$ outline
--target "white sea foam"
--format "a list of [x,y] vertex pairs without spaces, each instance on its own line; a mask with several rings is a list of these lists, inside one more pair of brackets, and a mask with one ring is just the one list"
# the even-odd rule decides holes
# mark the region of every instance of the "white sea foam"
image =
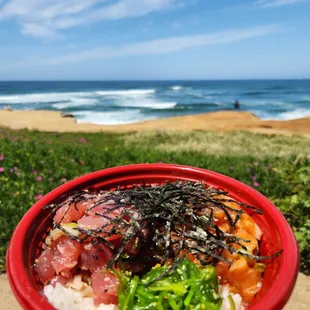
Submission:
[[91,96],[94,92],[65,92],[63,93],[44,93],[28,94],[12,95],[0,96],[0,103],[5,104],[25,104],[30,103],[37,104],[41,103],[58,102],[70,101],[71,99],[76,98]]
[[254,113],[256,115],[260,118],[264,120],[291,120],[303,118],[308,117],[310,117],[310,109],[298,108],[300,109],[297,109],[285,112],[274,114],[269,113],[271,112],[266,112],[259,110],[251,110],[250,112]]
[[120,99],[113,103],[117,106],[128,107],[146,108],[149,109],[169,109],[173,108],[178,104],[175,102],[163,102],[150,98],[146,98],[142,97],[144,98],[134,98],[132,99],[128,98],[124,98]]
[[68,102],[56,103],[51,106],[57,109],[61,109],[72,108],[82,106],[89,106],[94,105],[98,103],[98,100],[93,98],[73,98]]
[[184,87],[180,86],[176,85],[178,86],[172,86],[171,89],[177,91],[182,89]]
[[142,96],[152,94],[156,92],[156,90],[152,89],[132,89],[130,90],[118,90],[100,91],[96,91],[95,94],[101,96]]
[[187,92],[187,96],[188,95],[199,98],[208,99],[212,99],[212,96],[208,95],[206,95],[198,91],[189,91],[191,92]]
[[209,90],[207,91],[203,91],[203,94],[206,95],[212,95],[210,96],[215,95],[221,95],[226,93],[226,91],[213,90]]
[[123,110],[121,111],[98,112],[92,111],[84,111],[72,112],[72,114],[76,116],[78,123],[89,123],[105,125],[114,125],[134,123],[143,121],[148,120],[155,119],[155,116],[146,116],[142,114],[140,110]]
[[126,90],[96,91],[74,92],[64,92],[42,93],[24,94],[12,95],[8,95],[0,96],[0,104],[34,104],[56,102],[62,102],[69,101],[73,99],[79,98],[99,96],[126,96],[131,97],[140,96],[144,96],[152,94],[156,92],[154,89],[133,89],[131,90]]
[[305,102],[309,102],[310,104],[310,96],[305,96],[300,99]]
[[277,106],[285,108],[294,108],[295,104],[284,101],[272,99],[264,99],[262,100],[247,100],[243,102],[240,102],[241,106],[243,105],[246,106]]
[[306,117],[310,117],[310,109],[306,109],[300,108],[301,109],[296,109],[291,111],[285,112],[280,113],[274,117],[267,117],[263,119],[265,119],[286,120],[291,120],[298,119]]

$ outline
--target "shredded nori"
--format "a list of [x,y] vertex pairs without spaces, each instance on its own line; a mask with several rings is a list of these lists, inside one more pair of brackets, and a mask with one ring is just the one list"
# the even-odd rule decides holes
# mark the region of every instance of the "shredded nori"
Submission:
[[[232,230],[236,228],[237,223],[246,207],[261,215],[261,210],[253,206],[227,198],[230,193],[212,187],[208,187],[202,182],[177,181],[172,183],[167,182],[163,184],[147,186],[146,184],[136,185],[129,189],[122,190],[119,188],[115,191],[101,191],[97,193],[91,193],[87,191],[76,192],[58,205],[53,204],[45,207],[55,212],[62,206],[67,205],[68,207],[62,218],[63,219],[71,207],[77,208],[77,203],[89,200],[93,200],[86,213],[97,206],[111,204],[103,210],[95,215],[107,218],[107,223],[98,228],[93,229],[77,228],[83,237],[77,237],[73,235],[59,224],[54,223],[54,228],[59,228],[73,239],[83,242],[90,239],[93,244],[102,243],[110,248],[114,254],[107,267],[112,269],[116,263],[126,259],[126,247],[136,236],[143,245],[149,248],[145,253],[151,252],[155,260],[162,265],[169,263],[170,266],[161,277],[174,270],[185,257],[189,253],[195,257],[202,265],[213,264],[220,260],[229,264],[233,263],[222,255],[224,250],[257,260],[262,261],[277,257],[282,251],[269,256],[260,256],[249,254],[242,243],[250,241],[222,231],[216,224],[216,220],[213,213],[215,207],[224,211]],[[107,240],[111,235],[119,234],[123,235],[120,247],[116,249],[114,245]],[[231,202],[243,207],[236,209],[226,204]],[[235,247],[236,243],[242,249]],[[118,212],[116,218],[114,212]],[[148,236],[144,237],[146,231]]]

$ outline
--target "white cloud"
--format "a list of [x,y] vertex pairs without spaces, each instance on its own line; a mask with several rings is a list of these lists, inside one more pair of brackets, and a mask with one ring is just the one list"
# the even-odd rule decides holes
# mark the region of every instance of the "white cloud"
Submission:
[[63,15],[73,14],[77,14],[90,7],[97,3],[109,1],[107,0],[89,0],[85,1],[79,0],[68,0],[64,1],[58,0],[8,0],[7,4],[5,5],[0,12],[0,17],[3,18],[17,17],[19,16],[25,18],[34,18],[37,20],[42,20],[46,18],[51,18]]
[[261,1],[257,1],[256,5],[260,7],[265,8],[278,7],[287,5],[292,4],[304,2],[308,2],[310,0],[259,0]]
[[58,29],[58,30],[71,28],[84,23],[86,22],[86,19],[81,17],[77,18],[64,18],[57,20],[56,19],[53,23],[55,28]]
[[113,0],[113,2],[106,0],[16,0],[9,0],[0,10],[0,19],[16,19],[22,26],[22,32],[25,34],[42,37],[46,34],[46,37],[51,37],[52,34],[57,35],[57,31],[64,29],[71,28],[84,23],[89,23],[101,20],[114,20],[140,16],[153,12],[159,11],[170,7],[177,2],[181,2],[183,0]]
[[142,0],[144,1],[138,0],[123,0],[116,3],[101,9],[93,12],[92,17],[95,18],[111,20],[120,19],[128,17],[134,17],[141,16],[147,14],[151,12],[155,12],[169,7],[174,1],[172,0]]
[[37,24],[25,23],[21,26],[23,26],[22,33],[28,35],[45,38],[51,39],[55,39],[60,37],[61,36],[57,33],[43,26]]
[[54,57],[45,62],[46,64],[55,65],[85,61],[90,60],[111,58],[141,55],[164,54],[180,51],[188,48],[195,47],[221,44],[225,44],[266,35],[270,34],[276,31],[279,27],[270,25],[272,26],[265,26],[242,29],[238,29],[207,34],[190,36],[186,36],[172,37],[168,38],[129,44],[121,46],[103,46],[77,53]]

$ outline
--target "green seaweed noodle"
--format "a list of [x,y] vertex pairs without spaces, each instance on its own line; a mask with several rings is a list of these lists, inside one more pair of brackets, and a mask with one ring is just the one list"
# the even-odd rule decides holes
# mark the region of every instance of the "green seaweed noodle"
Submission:
[[168,266],[155,267],[142,277],[134,276],[118,271],[114,271],[118,277],[120,282],[118,294],[119,310],[140,310],[144,309],[155,310],[163,310],[170,309],[174,310],[191,309],[200,309],[217,310],[221,308],[222,303],[222,299],[219,294],[219,290],[218,281],[214,266],[199,266],[184,258],[178,265],[176,269],[155,282],[153,281],[168,270]]

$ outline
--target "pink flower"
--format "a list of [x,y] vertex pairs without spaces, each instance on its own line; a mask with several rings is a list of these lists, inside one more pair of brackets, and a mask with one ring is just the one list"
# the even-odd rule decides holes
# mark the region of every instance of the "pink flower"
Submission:
[[35,179],[39,182],[42,182],[43,178],[42,176],[39,176]]
[[20,175],[20,172],[17,171],[15,174],[18,176]]
[[33,170],[33,174],[36,175],[37,174],[37,170]]
[[87,144],[88,142],[84,137],[80,137],[82,138],[79,138],[78,142],[79,140],[79,143],[83,144]]
[[1,162],[4,158],[3,154],[0,154],[0,160]]
[[9,171],[10,173],[14,173],[12,172],[14,171],[12,167]]
[[14,168],[13,166],[14,171],[17,171],[18,169],[19,168],[15,166]]
[[0,173],[4,172],[5,170],[5,168],[4,167],[0,167]]
[[255,174],[253,177],[252,175],[252,179],[254,182],[257,178],[257,176]]
[[68,182],[67,181],[67,179],[66,178],[63,178],[59,181],[62,183]]
[[259,184],[256,180],[254,183],[253,181],[253,186],[255,187],[259,187],[260,186],[260,182]]
[[38,194],[34,197],[35,199],[36,200],[40,200],[43,196],[43,194]]

